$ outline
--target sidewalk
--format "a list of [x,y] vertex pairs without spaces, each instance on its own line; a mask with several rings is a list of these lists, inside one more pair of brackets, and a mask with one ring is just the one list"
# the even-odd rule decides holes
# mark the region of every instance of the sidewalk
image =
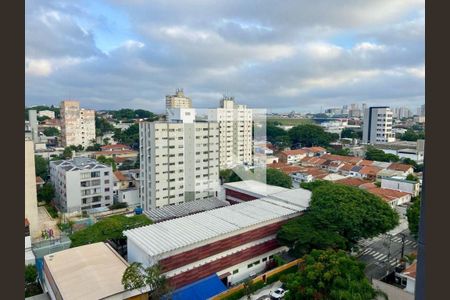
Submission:
[[[276,282],[275,282],[270,285],[265,286],[264,288],[257,291],[252,294],[250,299],[253,300],[261,300],[270,299],[269,295],[270,291],[276,290],[276,289],[281,287],[282,285],[283,284],[279,281],[278,281]],[[247,296],[243,297],[239,300],[247,300]]]

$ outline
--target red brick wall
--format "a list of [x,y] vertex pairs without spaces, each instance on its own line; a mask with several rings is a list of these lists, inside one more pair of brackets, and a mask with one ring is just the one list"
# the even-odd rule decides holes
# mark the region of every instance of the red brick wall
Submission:
[[164,271],[166,272],[208,257],[256,240],[275,234],[286,221],[277,222],[237,235],[209,244],[160,260],[159,262]]
[[271,240],[264,243],[247,249],[212,262],[206,264],[201,266],[182,273],[168,279],[172,288],[179,288],[186,285],[201,279],[222,270],[265,253],[275,249],[279,247],[279,243],[275,240]]
[[226,197],[230,196],[241,200],[244,201],[248,201],[257,199],[259,198],[243,193],[228,189],[226,189]]

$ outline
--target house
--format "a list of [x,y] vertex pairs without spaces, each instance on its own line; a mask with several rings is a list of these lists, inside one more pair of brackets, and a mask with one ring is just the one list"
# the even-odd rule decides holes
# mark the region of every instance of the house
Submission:
[[304,157],[300,162],[301,165],[307,167],[319,167],[327,161],[326,159],[323,159],[319,157]]
[[377,180],[381,181],[383,178],[398,177],[396,176],[404,177],[404,172],[395,170],[387,169],[381,169],[377,174]]
[[359,172],[359,173],[361,176],[361,178],[372,180],[375,180],[380,169],[378,167],[372,166],[363,166]]
[[398,176],[394,176],[392,177],[382,178],[381,181],[381,188],[384,188],[396,190],[403,192],[409,193],[414,197],[418,196],[418,195],[420,191],[420,183],[416,181],[407,180],[403,177]]
[[327,153],[325,148],[321,147],[303,147],[302,150],[306,151],[308,157],[321,156]]
[[36,179],[36,186],[38,190],[45,184],[45,181],[39,176],[37,176]]
[[286,163],[289,164],[296,164],[300,162],[300,160],[301,160],[307,156],[307,151],[300,149],[296,149],[298,150],[289,150],[283,151],[279,153],[279,158],[280,162]]
[[405,288],[403,290],[409,293],[414,294],[415,292],[416,276],[417,262],[415,262],[409,266],[404,270],[400,273],[396,273],[397,276],[400,280],[400,285]]
[[113,145],[107,145],[101,146],[101,151],[120,151],[131,150],[131,149],[128,145],[120,144],[115,144]]
[[332,174],[328,174],[320,179],[324,180],[331,181],[335,182],[339,180],[345,179],[347,177],[334,173],[330,173]]
[[345,162],[339,161],[333,161],[329,163],[328,167],[328,171],[335,173],[337,173],[341,167],[343,167],[345,164]]
[[142,291],[138,290],[127,291],[122,284],[122,276],[129,264],[109,245],[102,242],[67,249],[43,256],[43,269],[42,284],[44,292],[48,295],[51,300],[58,299],[70,300],[81,299],[91,300],[98,299],[147,299],[144,294],[150,290],[143,288]]
[[349,176],[350,174],[350,172],[353,167],[353,165],[349,163],[345,163],[338,169],[338,173],[344,176]]
[[302,167],[298,166],[291,165],[282,163],[271,163],[273,164],[268,164],[267,167],[268,168],[276,169],[281,171],[288,175],[299,171],[303,169]]
[[362,161],[363,159],[359,157],[353,156],[347,156],[330,154],[326,154],[320,157],[323,159],[333,161],[340,161],[356,165]]
[[410,202],[411,198],[411,194],[395,190],[389,189],[379,188],[375,186],[373,184],[370,186],[365,186],[363,185],[359,187],[362,188],[375,195],[378,196],[384,200],[393,208],[394,208],[399,205]]
[[411,165],[399,163],[393,163],[386,169],[392,170],[399,171],[403,172],[404,175],[412,174],[414,171],[413,167]]
[[363,167],[361,166],[353,166],[350,171],[349,174],[352,177],[362,178],[362,174],[360,172]]
[[370,181],[359,178],[349,177],[335,181],[335,183],[343,184],[348,186],[359,187],[364,184],[369,183],[370,183]]
[[320,169],[312,167],[308,168],[303,168],[303,169],[296,172],[289,174],[292,178],[293,182],[299,183],[306,182],[311,182],[317,179],[322,179],[328,175],[329,175],[329,173],[321,169]]
[[113,179],[114,183],[113,192],[114,202],[123,203],[127,203],[129,207],[135,207],[140,206],[139,187],[139,178],[134,177],[135,173],[129,170],[125,171],[120,171],[118,170],[113,172]]

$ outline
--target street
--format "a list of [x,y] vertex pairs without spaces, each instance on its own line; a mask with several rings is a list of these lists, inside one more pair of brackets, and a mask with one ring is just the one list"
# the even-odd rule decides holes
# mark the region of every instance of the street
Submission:
[[394,235],[383,235],[370,241],[364,241],[360,244],[362,248],[357,255],[358,259],[366,264],[366,268],[365,271],[366,275],[369,279],[374,278],[379,279],[385,276],[389,272],[394,270],[394,268],[400,266],[400,260],[402,253],[402,234],[405,238],[405,244],[403,256],[417,251],[417,243],[409,233],[409,229],[406,229]]

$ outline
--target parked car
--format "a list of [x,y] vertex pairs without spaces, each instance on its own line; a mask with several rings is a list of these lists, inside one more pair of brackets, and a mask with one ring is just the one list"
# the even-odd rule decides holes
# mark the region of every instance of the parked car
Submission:
[[272,300],[273,299],[282,299],[286,293],[287,291],[281,288],[276,289],[275,291],[271,291],[269,294]]

